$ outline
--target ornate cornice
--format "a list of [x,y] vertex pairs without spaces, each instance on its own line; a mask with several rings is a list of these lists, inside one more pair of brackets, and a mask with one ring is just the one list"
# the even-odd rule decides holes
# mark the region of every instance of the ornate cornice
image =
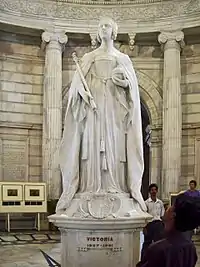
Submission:
[[0,0],[0,9],[1,15],[0,22],[9,24],[38,29],[45,29],[50,25],[64,29],[68,32],[77,32],[90,33],[96,26],[97,21],[102,15],[111,17],[116,20],[119,26],[119,32],[124,33],[131,32],[134,28],[134,33],[154,31],[161,31],[164,29],[171,29],[178,24],[182,28],[194,27],[200,25],[200,0],[169,0],[163,1],[141,0],[125,2],[127,1],[112,1],[102,2],[89,0],[87,1],[80,1],[81,5],[76,2],[70,3],[67,1],[59,1],[37,0],[33,1],[29,0]]
[[[148,20],[151,18],[159,18],[180,16],[181,15],[199,12],[200,10],[200,5],[199,0],[186,0],[176,1],[178,0],[158,1],[154,2],[154,4],[135,4],[131,1],[127,2],[116,1],[116,3],[111,1],[103,2],[103,8],[98,1],[90,1],[90,5],[85,2],[80,1],[81,5],[80,7],[78,3],[59,2],[55,2],[44,0],[37,0],[33,1],[29,0],[0,0],[0,8],[1,12],[3,11],[16,13],[19,12],[22,14],[44,16],[49,18],[72,19],[78,20],[82,19],[87,20],[91,20],[98,19],[102,16],[109,16],[115,18],[116,21],[133,20],[137,19],[140,20]],[[126,15],[124,18],[122,14]]]
[[144,4],[159,3],[165,1],[169,1],[167,0],[130,0],[117,0],[119,1],[111,0],[108,2],[109,1],[98,0],[92,1],[94,0],[53,0],[51,1],[58,2],[75,3],[82,4],[99,5],[99,4],[106,5],[112,5],[113,3],[118,5],[130,3],[133,4]]

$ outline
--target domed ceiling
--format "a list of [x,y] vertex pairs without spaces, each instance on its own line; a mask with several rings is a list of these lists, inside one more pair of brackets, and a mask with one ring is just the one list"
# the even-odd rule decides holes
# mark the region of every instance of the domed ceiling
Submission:
[[81,32],[88,33],[96,29],[96,24],[98,19],[103,16],[108,16],[114,18],[118,23],[121,32],[154,32],[162,30],[162,29],[169,30],[176,28],[186,28],[200,26],[200,0],[33,0],[0,0],[0,23],[15,25],[22,27],[40,29],[44,30],[50,26],[58,27],[69,32]]

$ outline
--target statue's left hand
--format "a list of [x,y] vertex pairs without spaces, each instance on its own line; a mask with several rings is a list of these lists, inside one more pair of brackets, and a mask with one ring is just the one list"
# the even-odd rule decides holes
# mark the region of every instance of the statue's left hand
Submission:
[[113,83],[117,85],[118,86],[125,88],[129,87],[128,86],[128,81],[125,75],[124,71],[122,67],[117,67],[113,70],[112,75],[112,79]]

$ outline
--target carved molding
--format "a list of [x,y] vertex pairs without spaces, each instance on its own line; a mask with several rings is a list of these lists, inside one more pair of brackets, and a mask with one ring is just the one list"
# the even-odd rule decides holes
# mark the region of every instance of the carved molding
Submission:
[[102,2],[102,4],[97,1],[87,1],[81,4],[75,3],[41,0],[37,0],[33,1],[29,0],[0,0],[0,5],[1,15],[0,22],[15,25],[40,29],[46,29],[50,25],[59,26],[69,32],[80,32],[89,33],[91,29],[96,28],[96,23],[102,15],[111,17],[115,19],[119,25],[119,33],[128,32],[134,28],[138,32],[160,31],[163,29],[172,29],[175,24],[184,24],[184,28],[192,27],[200,25],[200,4],[199,0],[163,1],[154,1],[153,6],[151,1],[146,0],[145,4],[139,4],[139,0],[130,3],[126,2],[116,1],[116,3],[111,1]]
[[96,49],[97,47],[97,42],[98,44],[97,40],[97,36],[96,32],[94,33],[90,33],[91,42],[91,46],[92,50]]
[[112,0],[108,2],[102,0],[98,0],[94,2],[91,0],[53,0],[51,1],[60,2],[72,3],[83,4],[88,4],[93,5],[98,4],[107,5],[115,3],[118,5],[130,3],[133,4],[144,4],[159,3],[163,1],[164,0],[130,0],[123,0],[115,1],[117,0]]
[[134,50],[135,38],[136,34],[134,33],[128,33],[129,39],[129,47],[132,52]]
[[18,128],[22,129],[35,130],[42,130],[42,124],[37,124],[21,123],[6,122],[2,122],[1,125],[2,129],[3,127],[6,128]]

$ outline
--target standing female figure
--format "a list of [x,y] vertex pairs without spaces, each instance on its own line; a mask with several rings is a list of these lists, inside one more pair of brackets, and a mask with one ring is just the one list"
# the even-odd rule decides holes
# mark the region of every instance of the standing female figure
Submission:
[[60,158],[60,163],[63,180],[63,193],[57,205],[57,211],[61,211],[66,210],[69,206],[71,201],[76,193],[111,193],[115,194],[124,193],[130,193],[144,211],[146,207],[140,191],[143,171],[143,150],[141,120],[140,100],[137,79],[129,57],[115,49],[113,42],[116,38],[117,34],[117,24],[111,19],[107,18],[101,20],[99,24],[97,37],[101,44],[99,48],[83,56],[80,64],[83,75],[97,108],[94,110],[91,105],[91,99],[84,86],[83,82],[77,70],[74,76],[69,92],[69,99],[65,119],[63,137],[61,145]]

